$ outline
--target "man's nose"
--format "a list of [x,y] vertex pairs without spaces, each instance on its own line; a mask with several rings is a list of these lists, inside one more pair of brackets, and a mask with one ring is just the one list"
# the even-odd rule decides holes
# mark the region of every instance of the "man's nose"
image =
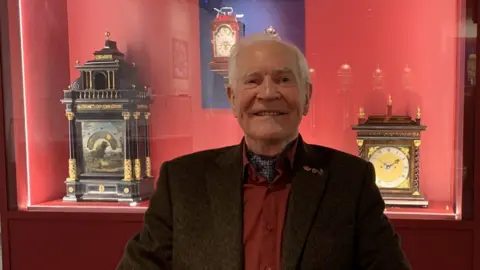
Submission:
[[278,86],[275,82],[270,76],[266,76],[263,81],[259,88],[259,91],[257,95],[257,98],[264,99],[277,99],[280,97],[280,93],[278,91]]

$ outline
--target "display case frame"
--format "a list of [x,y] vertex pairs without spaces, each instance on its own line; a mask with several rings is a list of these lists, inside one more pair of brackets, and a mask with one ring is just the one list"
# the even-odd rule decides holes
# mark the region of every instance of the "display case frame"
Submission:
[[[33,69],[32,67],[26,69],[25,67],[28,66],[24,61],[29,61],[33,63],[32,65],[39,64],[39,59],[28,60],[24,54],[30,50],[37,50],[37,47],[32,47],[33,37],[43,37],[37,35],[26,26],[33,24],[36,17],[28,18],[24,18],[25,9],[22,12],[21,5],[16,5],[17,11],[13,8],[9,8],[9,16],[6,18],[9,22],[8,30],[6,39],[8,43],[6,46],[10,56],[17,59],[21,59],[21,63],[9,63],[9,79],[10,89],[18,89],[14,91],[9,90],[13,95],[20,93],[20,89],[32,89],[32,84],[29,80]],[[24,181],[20,180],[15,182],[17,198],[10,201],[10,205],[17,205],[19,209],[23,209],[53,211],[91,211],[93,208],[96,211],[132,211],[143,212],[148,204],[144,203],[137,204],[132,207],[127,205],[121,205],[101,204],[97,205],[85,204],[68,205],[52,198],[57,196],[61,192],[59,187],[49,188],[44,195],[39,195],[39,190],[43,188],[35,186],[35,182],[44,180],[30,181],[32,180]],[[388,209],[387,212],[391,217],[398,218],[410,218],[414,216],[418,218],[436,218],[457,219],[461,218],[461,211],[455,208],[462,209],[462,190],[461,181],[453,180],[449,182],[452,186],[449,193],[454,194],[445,207],[445,211],[440,210],[433,213],[419,209]],[[45,47],[46,51],[52,54],[53,62],[60,64],[52,66],[59,78],[58,82],[52,83],[42,81],[44,87],[58,87],[58,89],[62,89],[72,81],[73,67],[72,63],[75,61],[71,52],[73,50],[69,46],[57,41],[58,47],[54,49]],[[10,129],[10,134],[18,134],[23,133],[28,134],[32,134],[32,120],[27,109],[21,110],[16,109],[23,104],[7,101],[6,104],[14,104],[14,108],[6,108],[7,112],[13,110],[18,110],[14,117],[21,117],[15,121],[19,122],[23,121],[27,124],[23,125],[18,124]],[[32,169],[32,155],[30,151],[30,157],[28,153],[24,160],[19,160],[18,164],[23,163],[27,164],[26,172],[13,174],[12,170],[7,170],[9,174],[8,181],[15,181],[10,179],[14,178],[21,179],[31,179],[33,174],[31,173]],[[56,104],[54,109],[42,107],[41,105],[31,105],[36,106],[35,110],[47,110],[44,114],[38,117],[42,118],[50,117],[52,122],[58,122],[63,121],[61,125],[67,125],[63,115],[58,114],[60,104]],[[308,130],[306,137],[308,142],[319,143],[319,137],[323,140],[325,136],[319,136],[314,133],[320,132],[319,128],[314,126],[316,123],[315,116],[305,118],[304,122],[310,122],[312,126],[303,130]],[[49,147],[54,147],[58,148],[60,153],[66,152],[67,148],[62,148],[63,146],[68,147],[60,135],[56,140],[49,143]],[[28,142],[33,140],[31,135],[24,138],[19,137],[15,147],[21,149],[21,147],[31,148],[33,144]],[[197,139],[187,132],[179,134],[170,134],[174,137],[182,137],[181,141],[188,145]],[[66,1],[51,11],[58,13],[59,17],[66,21],[64,12],[69,8]],[[64,27],[58,27],[57,35],[64,35],[58,40],[73,38]],[[312,67],[311,75],[314,82],[318,81],[318,64],[314,64]],[[61,166],[56,166],[59,168],[50,168],[50,172],[60,176]],[[95,43],[100,44],[101,40],[100,33],[104,34],[103,31],[98,31]],[[153,169],[158,170],[160,160],[167,160],[165,159],[157,159]],[[185,100],[191,97],[187,94],[184,96],[177,96],[174,98]],[[183,42],[187,48],[187,53],[192,51],[188,46],[193,46],[187,42]],[[334,140],[329,140],[330,146],[334,146],[339,142]],[[198,65],[198,59],[188,62],[194,66]],[[377,101],[382,100],[382,96],[380,95],[373,98]],[[307,58],[314,58],[313,54],[307,52]],[[353,130],[350,135],[342,137],[352,139]],[[313,45],[307,42],[306,51]],[[196,147],[192,149],[200,150],[208,147]],[[341,98],[328,94],[334,99],[340,100]],[[26,146],[21,146],[21,140],[25,140]],[[323,101],[319,101],[316,97],[316,104],[322,104]],[[235,133],[237,138],[241,136],[236,129]],[[37,93],[29,99],[40,97]],[[15,14],[20,14],[20,22],[17,22],[18,18]],[[63,160],[57,159],[54,161],[60,164]],[[17,95],[16,102],[21,102],[21,99]],[[171,97],[167,97],[164,102],[169,102]],[[280,34],[285,33],[286,30],[280,29]],[[316,109],[312,106],[312,113],[315,114]],[[95,47],[88,53],[91,53],[99,47]],[[11,98],[13,100],[11,95],[7,93],[6,97]],[[216,111],[212,113],[219,114],[225,113]],[[36,153],[35,157],[38,160],[40,156]],[[10,2],[10,6],[15,6],[14,2]],[[63,70],[68,66],[72,70]],[[194,125],[191,121],[185,125]],[[158,88],[161,84],[154,83]],[[153,78],[147,78],[147,80],[153,81]],[[452,174],[452,179],[458,177]],[[197,35],[191,39],[198,39]],[[171,158],[177,154],[170,154]],[[65,127],[63,133],[69,128]],[[196,102],[193,97],[191,102]],[[85,55],[83,48],[81,53]],[[230,114],[226,110],[225,115]],[[222,120],[222,124],[228,122]],[[115,37],[115,33],[113,33],[112,37]],[[398,101],[394,97],[394,102]],[[432,115],[431,108],[429,114]],[[452,168],[457,168],[455,164]],[[36,168],[37,172],[41,168]],[[31,195],[36,192],[37,195]],[[45,71],[43,74],[48,75]],[[194,79],[198,74],[193,76]],[[43,31],[52,30],[45,29]],[[168,138],[167,134],[164,138]],[[191,6],[191,3],[186,4]],[[310,38],[307,35],[306,39]],[[397,97],[400,96],[397,92]],[[193,116],[196,113],[192,112]],[[183,153],[188,153],[188,150]],[[456,210],[452,211],[453,207]],[[76,51],[81,50],[77,48]],[[48,123],[46,125],[52,125]],[[468,202],[466,204],[472,204]],[[419,215],[425,215],[422,217]],[[27,94],[24,92],[23,95]],[[428,121],[426,124],[429,125]],[[29,34],[24,34],[28,32]],[[92,36],[93,34],[88,34]],[[39,44],[34,45],[38,46]]]
[[[0,54],[2,61],[0,65],[0,99],[2,106],[0,113],[0,164],[6,164],[0,167],[0,217],[2,229],[1,234],[4,270],[15,270],[29,264],[33,267],[46,264],[44,260],[48,260],[51,269],[62,269],[80,254],[87,260],[77,262],[73,269],[80,269],[87,266],[88,259],[97,259],[99,269],[110,269],[121,253],[113,250],[121,250],[125,241],[134,232],[142,225],[143,208],[119,207],[100,211],[94,207],[84,206],[82,213],[75,209],[53,209],[43,209],[27,210],[27,182],[17,182],[14,173],[14,164],[7,164],[7,143],[10,139],[5,136],[4,110],[12,108],[5,107],[5,95],[10,95],[7,87],[22,85],[21,69],[13,59],[20,57],[19,48],[20,37],[11,32],[19,31],[18,24],[9,24],[9,20],[14,23],[18,10],[15,0],[0,0],[1,44]],[[474,150],[472,156],[472,167],[471,189],[467,191],[477,195],[463,203],[463,213],[470,212],[470,216],[464,216],[463,220],[432,220],[430,216],[425,220],[411,219],[407,216],[392,221],[400,235],[406,252],[413,266],[417,269],[465,269],[472,270],[480,268],[480,257],[475,255],[480,251],[480,171],[480,125],[475,124],[473,140]],[[480,95],[474,93],[474,124],[480,122]],[[65,238],[78,244],[69,248],[68,255],[64,252]],[[106,235],[110,235],[112,239],[121,235],[121,241],[115,240],[105,244],[102,238]],[[112,259],[97,256],[105,250],[112,250]],[[477,61],[477,77],[480,69],[480,65]],[[45,249],[45,243],[49,243],[51,247]],[[71,230],[77,231],[72,235]],[[11,44],[15,45],[11,51]],[[461,199],[468,199],[464,195]],[[61,253],[65,256],[57,256]],[[184,138],[189,136],[178,136]]]

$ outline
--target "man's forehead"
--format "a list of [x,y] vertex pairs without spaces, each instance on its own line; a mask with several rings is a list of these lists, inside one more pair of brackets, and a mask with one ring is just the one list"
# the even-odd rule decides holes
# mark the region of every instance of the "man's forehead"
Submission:
[[285,46],[260,46],[256,46],[259,44],[255,44],[243,49],[237,56],[236,63],[237,69],[246,70],[270,70],[268,71],[277,70],[295,70],[297,66],[297,61],[295,52]]
[[288,67],[284,66],[286,67],[275,68],[273,67],[261,69],[256,69],[252,68],[250,69],[246,69],[242,71],[241,77],[245,77],[257,74],[263,74],[270,73],[268,74],[279,73],[295,73],[294,69],[290,67]]
[[245,46],[240,50],[238,55],[241,60],[250,61],[260,61],[267,58],[271,61],[272,60],[276,60],[280,62],[289,62],[296,59],[296,54],[294,50],[290,47],[285,44],[280,43],[271,41],[265,41],[252,44]]

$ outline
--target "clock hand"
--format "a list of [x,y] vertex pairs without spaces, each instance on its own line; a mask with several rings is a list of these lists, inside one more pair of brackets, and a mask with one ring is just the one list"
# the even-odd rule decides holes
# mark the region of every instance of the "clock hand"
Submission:
[[390,169],[392,167],[393,163],[391,164],[385,162],[379,159],[377,160],[381,163],[382,163],[385,169]]

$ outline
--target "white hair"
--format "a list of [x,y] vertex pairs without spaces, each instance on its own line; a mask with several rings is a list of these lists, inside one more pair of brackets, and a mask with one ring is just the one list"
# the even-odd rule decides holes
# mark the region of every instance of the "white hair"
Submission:
[[274,35],[265,33],[256,33],[240,38],[230,51],[230,55],[228,63],[228,72],[229,84],[234,84],[237,65],[236,64],[236,59],[239,54],[241,50],[253,44],[263,42],[267,42],[269,41],[278,43],[283,45],[287,47],[292,50],[295,54],[297,59],[297,65],[300,77],[300,80],[306,83],[310,83],[310,73],[307,61],[303,54],[296,46],[289,42],[281,40],[278,35]]

